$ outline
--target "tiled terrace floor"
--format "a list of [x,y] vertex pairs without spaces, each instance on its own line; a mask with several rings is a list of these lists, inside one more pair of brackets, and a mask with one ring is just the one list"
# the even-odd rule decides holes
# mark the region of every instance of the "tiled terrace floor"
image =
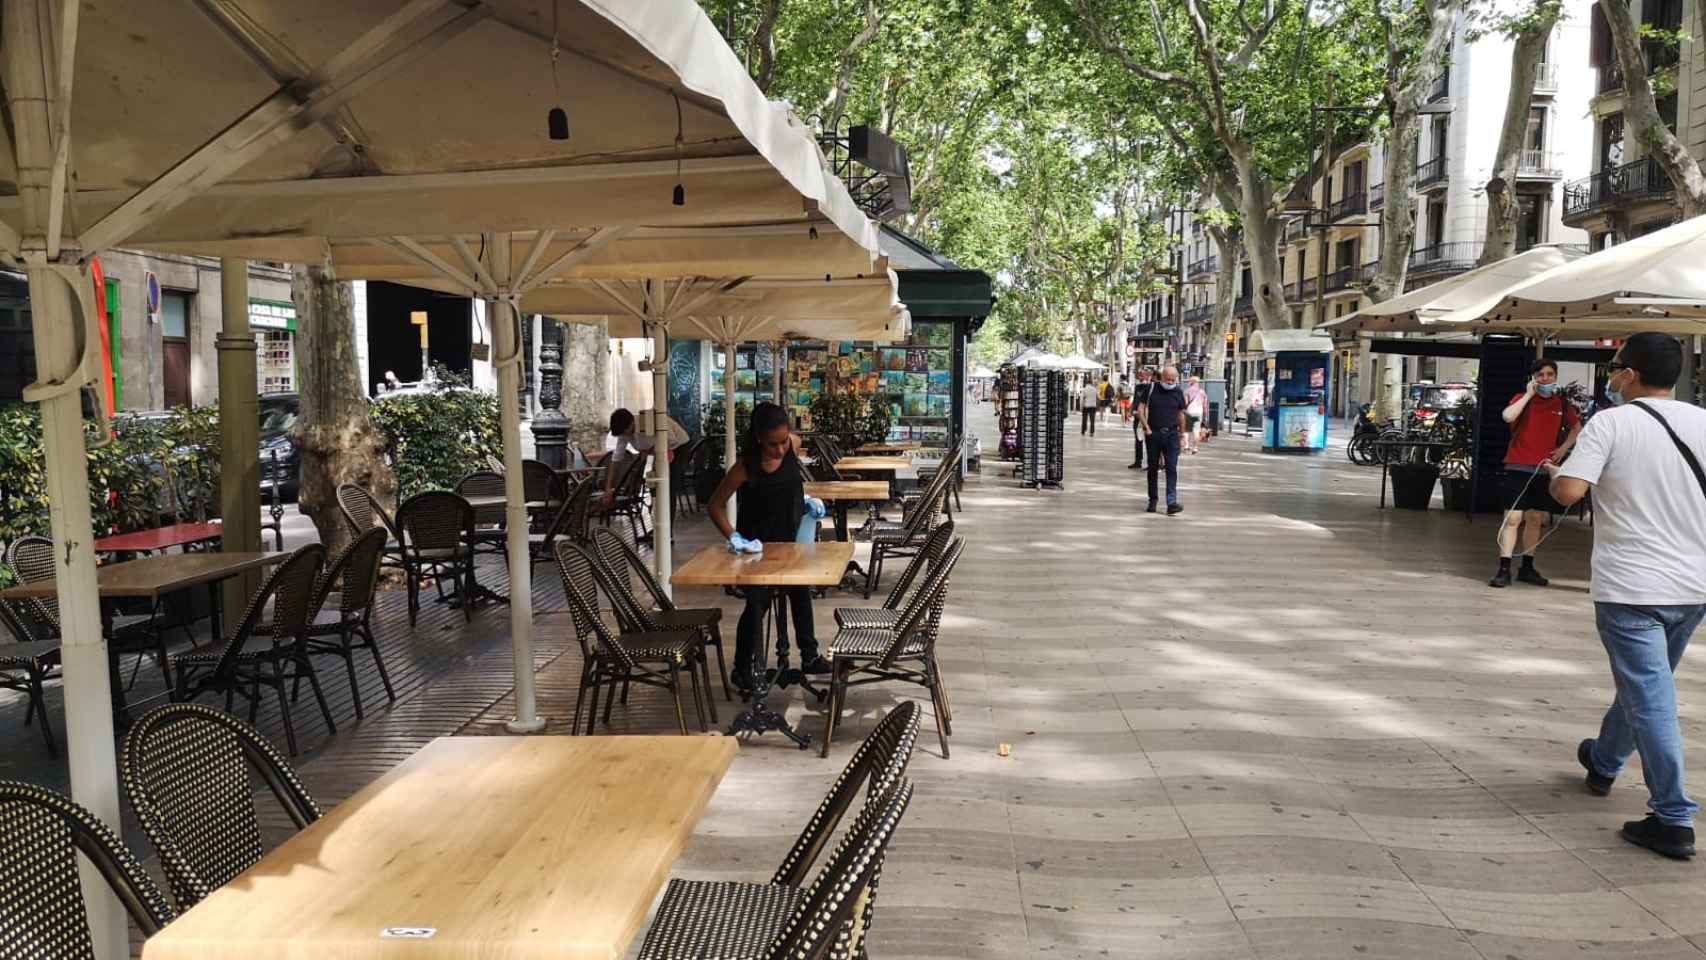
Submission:
[[[1585,590],[1588,530],[1566,525],[1542,552],[1552,589],[1488,590],[1491,520],[1375,510],[1379,474],[1347,465],[1338,451],[1313,459],[1264,457],[1250,440],[1222,437],[1185,462],[1183,516],[1144,515],[1126,431],[1107,427],[1094,441],[1069,434],[1066,491],[1022,491],[990,462],[965,491],[967,552],[955,578],[941,646],[957,718],[951,760],[940,757],[928,716],[911,769],[919,790],[886,866],[871,953],[886,958],[996,957],[1414,958],[1699,957],[1706,946],[1706,889],[1697,866],[1667,862],[1621,843],[1615,828],[1645,809],[1638,768],[1604,801],[1581,793],[1572,747],[1594,729],[1610,689]],[[400,679],[399,702],[353,724],[341,677],[329,677],[341,729],[329,738],[310,708],[302,710],[303,774],[318,797],[331,805],[436,735],[498,732],[511,711],[506,610],[483,609],[471,627],[437,607],[411,632],[392,596],[380,635]],[[864,687],[849,698],[860,718],[842,725],[830,762],[769,737],[746,744],[677,868],[682,875],[760,878],[770,872],[860,734],[903,690]],[[540,700],[555,732],[565,729],[580,659],[560,614],[540,616]],[[7,705],[2,776],[62,778]],[[1704,770],[1702,686],[1686,668],[1681,682],[1690,765]],[[624,731],[670,730],[674,713],[649,690],[616,716]],[[788,710],[816,735],[823,715],[794,693]],[[541,610],[561,606],[560,594],[542,567],[536,584]],[[708,540],[703,524],[683,530],[677,556]],[[683,591],[686,603],[730,603],[715,591]],[[383,702],[371,675],[363,687],[370,707]],[[973,413],[992,449],[986,405]]]

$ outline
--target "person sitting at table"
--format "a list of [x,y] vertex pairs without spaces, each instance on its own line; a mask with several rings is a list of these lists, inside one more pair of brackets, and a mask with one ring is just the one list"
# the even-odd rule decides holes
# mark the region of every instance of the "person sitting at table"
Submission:
[[[636,416],[625,408],[619,408],[610,415],[608,426],[612,446],[604,481],[604,504],[607,509],[614,502],[615,494],[614,487],[627,463],[635,456],[646,457],[656,448],[654,438],[649,434],[638,431]],[[664,418],[669,440],[670,459],[673,460],[674,452],[691,440],[690,434],[677,422],[666,414]]]
[[[790,431],[786,411],[772,402],[761,402],[753,409],[741,452],[712,495],[707,512],[725,538],[774,543],[794,542],[800,535],[804,518],[823,515],[822,503],[805,496],[803,476],[798,464],[800,439]],[[745,587],[746,604],[737,628],[735,662],[731,677],[744,693],[751,690],[753,660],[766,611],[776,588]],[[800,654],[801,669],[807,673],[829,673],[829,664],[818,652],[809,587],[786,587],[794,628],[794,642]],[[725,505],[736,493],[738,525],[729,521]]]

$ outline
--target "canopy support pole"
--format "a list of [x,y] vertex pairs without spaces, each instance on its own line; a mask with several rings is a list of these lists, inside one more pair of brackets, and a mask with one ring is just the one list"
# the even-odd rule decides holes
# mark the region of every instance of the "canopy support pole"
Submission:
[[653,406],[651,429],[653,440],[653,468],[656,474],[653,502],[654,569],[666,596],[673,596],[672,578],[673,568],[671,535],[672,505],[670,450],[667,414],[668,394],[668,318],[669,304],[658,302],[666,287],[663,280],[653,280],[650,284],[643,330],[653,340],[653,354],[651,363]]
[[[224,257],[221,262],[222,328],[216,344],[218,358],[219,430],[221,439],[220,496],[223,527],[220,550],[228,552],[260,551],[260,483],[256,357],[257,345],[249,323],[248,284],[248,260]],[[225,624],[239,624],[249,597],[260,587],[260,572],[256,571],[227,579],[221,587]]]
[[537,714],[533,653],[533,621],[527,518],[521,450],[520,417],[516,399],[520,386],[520,345],[518,304],[511,291],[511,234],[498,233],[485,236],[488,264],[483,264],[494,285],[486,295],[493,332],[504,478],[507,564],[510,573],[509,596],[515,690],[515,717],[505,725],[511,733],[534,733],[543,730],[546,721]]
[[[724,402],[725,422],[724,455],[725,471],[733,471],[737,454],[736,431],[736,405],[735,400],[736,380],[735,371],[737,342],[731,339],[723,342],[724,358]],[[738,499],[732,497],[726,513],[732,526],[738,523],[735,507]]]
[[[121,824],[109,661],[103,634],[94,559],[88,470],[80,396],[84,373],[86,317],[76,315],[76,282],[89,285],[89,275],[49,259],[48,225],[58,219],[51,183],[57,149],[54,140],[55,92],[47,86],[50,74],[67,75],[74,67],[76,8],[61,13],[58,55],[47,5],[31,0],[4,0],[3,29],[5,91],[11,116],[22,218],[20,248],[30,291],[38,383],[27,389],[27,398],[39,402],[45,451],[46,485],[61,622],[61,650],[67,759],[73,798],[117,832]],[[95,955],[102,960],[121,960],[129,955],[126,916],[111,888],[86,858],[76,858]],[[59,250],[59,260],[77,261],[80,250]],[[58,103],[59,112],[68,116],[69,103]]]

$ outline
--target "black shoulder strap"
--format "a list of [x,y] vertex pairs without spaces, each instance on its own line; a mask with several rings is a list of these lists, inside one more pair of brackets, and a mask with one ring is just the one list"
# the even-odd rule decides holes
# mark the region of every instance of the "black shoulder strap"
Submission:
[[1669,436],[1695,476],[1704,494],[1706,494],[1706,473],[1695,454],[1680,438],[1664,417],[1656,410],[1639,401],[1632,401],[1630,405],[1639,408],[1654,418],[1663,428]]

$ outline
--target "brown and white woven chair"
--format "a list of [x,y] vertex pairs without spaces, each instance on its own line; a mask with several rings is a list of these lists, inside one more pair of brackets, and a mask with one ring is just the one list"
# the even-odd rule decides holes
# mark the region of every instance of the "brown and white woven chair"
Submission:
[[415,625],[418,616],[420,588],[424,580],[432,578],[441,600],[444,596],[444,581],[448,579],[461,599],[465,620],[471,621],[474,566],[475,513],[463,496],[443,491],[427,491],[411,497],[398,509],[397,522],[403,534],[403,557],[406,574],[410,625]]
[[45,701],[44,681],[57,677],[60,661],[60,643],[56,640],[39,638],[28,616],[14,602],[0,601],[0,625],[13,635],[16,642],[0,645],[0,688],[26,694],[28,705],[24,719],[25,727],[39,719],[40,728],[49,756],[57,756],[56,745]]
[[900,577],[891,587],[881,607],[836,608],[832,613],[838,628],[892,629],[898,619],[909,590],[925,568],[940,559],[952,538],[955,527],[953,520],[944,520],[927,538],[922,549],[913,556]]
[[263,849],[251,775],[262,781],[299,831],[323,815],[292,767],[256,729],[236,718],[199,704],[168,704],[148,713],[128,731],[121,749],[120,772],[126,794],[157,853],[178,908],[185,911],[261,859]]
[[[612,591],[614,608],[624,629],[636,632],[682,632],[694,634],[702,645],[698,660],[707,695],[711,693],[712,685],[708,670],[709,649],[714,649],[719,663],[719,675],[726,700],[734,700],[728,677],[720,628],[723,611],[718,607],[678,608],[635,548],[610,527],[592,531],[591,540]],[[636,577],[650,599],[650,604],[642,603],[631,587]],[[712,722],[718,721],[714,697],[708,696]]]
[[890,840],[914,793],[911,782],[903,777],[863,807],[855,823],[836,848],[829,861],[807,888],[716,881],[682,888],[673,899],[666,893],[639,953],[640,960],[818,960],[862,957],[870,918],[868,907]]
[[570,735],[579,734],[581,703],[588,702],[588,734],[594,733],[600,690],[608,686],[604,720],[608,726],[618,687],[634,683],[668,689],[674,702],[681,734],[689,734],[680,691],[680,674],[684,669],[691,682],[702,731],[707,729],[698,672],[694,670],[694,660],[703,653],[699,638],[682,632],[611,633],[603,621],[598,597],[601,587],[608,593],[598,561],[589,547],[566,540],[557,541],[556,557],[583,656],[583,665]]
[[921,498],[908,507],[901,521],[875,521],[870,525],[871,551],[864,596],[868,599],[875,587],[879,585],[884,559],[914,556],[921,548],[942,513],[942,504],[949,475],[940,471],[936,478],[930,482]]
[[153,936],[175,917],[172,908],[134,856],[108,826],[88,810],[57,793],[32,784],[0,780],[0,932],[0,960],[95,960],[96,956],[79,876],[79,853],[88,860],[109,886],[143,936]]
[[387,534],[387,541],[382,556],[381,567],[404,570],[403,551],[400,531],[390,514],[383,507],[366,489],[353,484],[340,484],[336,491],[336,497],[341,515],[352,538],[359,537],[374,527],[376,522]]
[[[367,650],[372,657],[389,702],[395,702],[396,696],[372,629],[372,610],[377,590],[381,555],[386,539],[384,531],[374,527],[347,545],[324,570],[316,589],[315,612],[305,634],[304,646],[308,657],[338,657],[345,666],[357,719],[363,718],[363,705],[353,661],[355,651]],[[337,596],[337,606],[327,610],[327,602],[334,592]],[[299,673],[294,685],[293,700],[302,678]]]
[[[158,665],[167,688],[171,688],[172,678],[163,627],[153,615],[146,618],[130,618],[128,623],[115,623],[106,638],[113,656],[136,655],[137,659],[129,683],[133,684],[143,656],[152,657]],[[53,542],[48,538],[36,535],[28,535],[14,540],[6,550],[5,562],[15,582],[22,584],[52,583],[56,576]],[[17,607],[18,614],[33,624],[32,630],[37,640],[58,639],[61,635],[60,609],[57,596],[22,600]]]

